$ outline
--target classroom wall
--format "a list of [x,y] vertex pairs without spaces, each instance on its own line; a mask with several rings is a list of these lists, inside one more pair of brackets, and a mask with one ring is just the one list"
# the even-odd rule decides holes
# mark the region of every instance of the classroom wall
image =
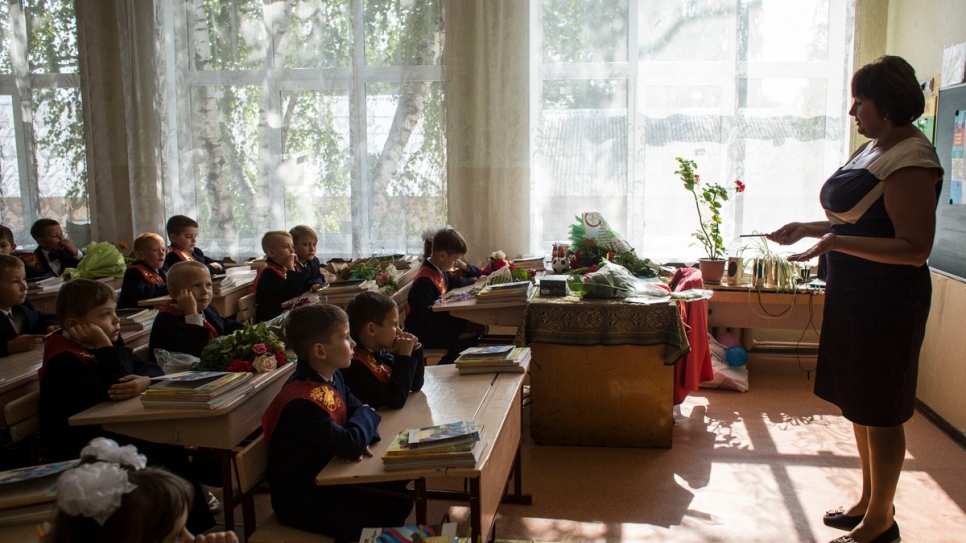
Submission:
[[[966,350],[966,338],[962,333],[962,324],[966,316],[966,283],[933,273],[933,302],[920,361],[918,398],[961,432],[966,433],[966,367],[963,361]],[[966,1],[956,0],[861,0],[865,6],[857,6],[857,19],[860,15],[859,8],[864,7],[869,19],[862,17],[856,25],[863,30],[881,24],[883,7],[887,5],[887,24],[885,52],[905,58],[914,67],[919,78],[925,80],[942,71],[942,52],[945,47],[966,41]]]

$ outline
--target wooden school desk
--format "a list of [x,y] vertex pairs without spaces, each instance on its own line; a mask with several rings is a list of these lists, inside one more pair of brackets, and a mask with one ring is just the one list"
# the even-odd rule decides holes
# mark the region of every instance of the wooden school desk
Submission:
[[[222,317],[230,317],[238,312],[238,300],[243,297],[254,292],[254,288],[253,284],[254,278],[254,273],[240,273],[235,276],[236,284],[222,290],[217,294],[213,296],[210,305],[214,307]],[[160,308],[164,303],[171,299],[169,295],[167,295],[140,301],[137,305],[144,307]]]
[[223,489],[225,500],[224,512],[226,529],[231,530],[235,527],[232,502],[233,488],[231,465],[232,449],[238,445],[249,435],[261,426],[261,416],[294,370],[296,363],[290,362],[283,367],[269,373],[257,374],[252,379],[254,390],[235,400],[214,410],[163,408],[144,408],[139,397],[119,402],[104,402],[69,418],[71,426],[100,425],[106,430],[152,442],[211,449],[221,458]]
[[[48,313],[55,313],[56,309],[56,299],[59,293],[59,289],[50,291],[28,293],[27,297],[33,302],[36,309]],[[102,282],[108,285],[116,291],[119,291],[123,278],[121,277],[108,277],[95,280]]]
[[[0,358],[0,430],[8,425],[3,416],[3,408],[7,403],[39,389],[39,380],[38,371],[42,365],[44,350],[42,346],[34,350],[14,354],[4,358]],[[121,334],[126,346],[133,349],[147,344],[150,336],[150,328]]]
[[[348,464],[336,457],[317,475],[316,482],[320,485],[360,484],[414,479],[417,499],[417,522],[426,522],[425,497],[454,497],[451,493],[425,490],[425,477],[448,477],[464,479],[469,483],[469,494],[458,493],[462,498],[469,498],[473,541],[489,540],[497,511],[512,472],[515,491],[507,496],[508,501],[528,504],[531,497],[522,494],[520,449],[521,427],[521,393],[525,373],[476,374],[460,376],[454,365],[426,367],[425,383],[421,391],[412,393],[403,409],[379,411],[383,418],[378,428],[382,440],[370,447],[375,457]],[[448,468],[415,468],[410,470],[386,472],[381,457],[402,430],[473,419],[484,426],[486,445],[477,464],[472,467]]]

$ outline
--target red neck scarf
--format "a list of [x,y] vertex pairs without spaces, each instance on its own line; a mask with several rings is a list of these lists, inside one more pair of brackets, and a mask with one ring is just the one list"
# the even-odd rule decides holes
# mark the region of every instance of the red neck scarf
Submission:
[[257,289],[258,283],[262,275],[266,270],[270,270],[280,276],[284,281],[287,280],[287,269],[281,266],[268,258],[265,266],[261,267],[257,272],[256,276],[253,282],[253,286]]

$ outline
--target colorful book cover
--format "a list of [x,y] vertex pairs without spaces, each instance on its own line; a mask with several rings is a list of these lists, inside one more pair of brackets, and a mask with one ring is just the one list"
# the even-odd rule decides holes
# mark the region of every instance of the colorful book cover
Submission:
[[364,528],[360,535],[359,543],[450,543],[456,535],[457,523],[447,523],[440,525],[429,525],[383,528]]
[[476,441],[480,438],[477,422],[473,419],[429,427],[410,430],[408,443],[411,450],[415,450],[423,448],[441,447],[460,443]]
[[514,347],[513,345],[491,345],[493,346],[472,347],[460,352],[461,357],[473,358],[490,357],[502,358],[507,356],[513,351]]

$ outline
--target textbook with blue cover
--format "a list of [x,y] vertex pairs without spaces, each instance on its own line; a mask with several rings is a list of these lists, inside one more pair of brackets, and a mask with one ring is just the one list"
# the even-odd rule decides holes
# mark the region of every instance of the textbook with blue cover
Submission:
[[476,420],[467,420],[447,424],[410,430],[408,444],[410,450],[416,450],[446,446],[477,441],[479,440],[479,430]]

